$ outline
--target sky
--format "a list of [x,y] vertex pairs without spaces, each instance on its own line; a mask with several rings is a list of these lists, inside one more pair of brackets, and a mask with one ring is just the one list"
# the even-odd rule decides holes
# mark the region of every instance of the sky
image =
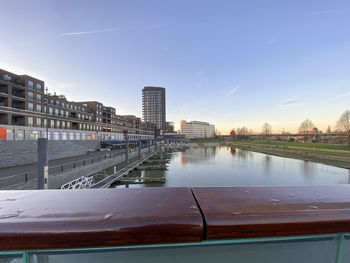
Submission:
[[337,120],[344,111],[350,108],[350,1],[324,0],[229,0],[225,1],[167,0],[128,1],[106,0],[0,0],[2,19],[0,26],[0,68],[19,74],[26,74],[44,80],[50,91],[66,95],[68,100],[78,101],[95,100],[116,108],[118,114],[133,114],[141,117],[142,109],[141,89],[148,85],[166,87],[167,121],[174,121],[178,130],[180,119],[206,121],[214,124],[222,134],[229,133],[230,129],[244,126],[260,133],[264,122],[270,123],[274,132],[286,131],[295,132],[302,121],[308,118],[321,130],[326,130],[329,124],[333,130]]

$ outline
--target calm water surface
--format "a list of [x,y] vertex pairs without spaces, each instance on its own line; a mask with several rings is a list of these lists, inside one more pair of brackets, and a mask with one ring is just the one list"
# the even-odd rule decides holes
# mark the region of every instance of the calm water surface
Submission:
[[168,165],[168,170],[136,171],[130,174],[131,177],[145,177],[158,178],[165,177],[165,183],[132,184],[128,185],[119,185],[118,188],[131,187],[172,186],[231,186],[254,185],[310,185],[333,184],[346,184],[350,183],[350,170],[311,162],[280,157],[227,147],[213,147],[191,148],[186,150],[186,152],[176,152],[172,154],[170,163]]

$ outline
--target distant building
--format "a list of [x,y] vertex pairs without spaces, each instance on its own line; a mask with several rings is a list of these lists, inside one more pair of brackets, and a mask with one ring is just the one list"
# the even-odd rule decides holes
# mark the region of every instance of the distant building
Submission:
[[[45,85],[44,81],[27,75],[19,75],[0,69],[0,125],[7,130],[8,137],[20,140],[22,138],[31,138],[36,139],[46,129],[46,110],[48,115],[49,138],[55,138],[54,134],[59,133],[63,134],[62,138],[69,139],[74,137],[74,131],[84,131],[85,133],[94,134],[106,132],[118,133],[127,132],[130,134],[154,135],[155,125],[150,123],[141,122],[141,119],[134,116],[123,116],[117,115],[115,108],[106,106],[102,103],[97,101],[82,101],[78,102],[70,101],[63,95],[50,94],[45,94]],[[30,127],[28,136],[24,133],[28,130],[20,127]],[[12,135],[15,131],[17,135]],[[45,102],[47,97],[47,106]],[[73,135],[70,138],[69,133]]]
[[142,107],[143,121],[155,124],[157,129],[157,135],[165,133],[166,127],[166,107],[165,92],[165,88],[159,87],[145,86],[142,90]]
[[211,138],[215,137],[215,126],[206,122],[196,121],[187,122],[183,120],[182,120],[180,124],[181,126],[181,134],[186,135],[187,138]]
[[175,126],[174,122],[166,122],[166,132],[169,133],[173,133],[175,130]]

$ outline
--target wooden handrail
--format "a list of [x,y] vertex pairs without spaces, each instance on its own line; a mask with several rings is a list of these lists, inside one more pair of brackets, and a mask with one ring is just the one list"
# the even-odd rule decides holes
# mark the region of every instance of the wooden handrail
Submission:
[[350,232],[350,186],[344,185],[332,186],[270,186],[248,187],[189,187],[79,190],[0,191],[0,250],[19,250],[73,248],[173,243],[198,242],[205,240],[284,236]]

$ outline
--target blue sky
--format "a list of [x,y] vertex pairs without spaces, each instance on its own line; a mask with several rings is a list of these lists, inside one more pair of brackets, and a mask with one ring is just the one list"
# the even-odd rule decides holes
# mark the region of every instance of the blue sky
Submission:
[[2,22],[0,26],[0,68],[16,73],[32,75],[45,81],[50,91],[66,95],[69,100],[96,100],[115,107],[119,114],[133,114],[141,116],[141,88],[146,85],[164,86],[167,93],[167,120],[173,120],[178,126],[180,119],[208,121],[215,124],[222,133],[227,133],[231,128],[244,126],[259,132],[264,122],[270,122],[274,131],[295,131],[304,119],[310,118],[319,129],[325,130],[329,124],[333,128],[338,118],[350,105],[350,1],[297,0],[183,1],[151,0],[139,1],[35,0],[31,1],[1,0]]

